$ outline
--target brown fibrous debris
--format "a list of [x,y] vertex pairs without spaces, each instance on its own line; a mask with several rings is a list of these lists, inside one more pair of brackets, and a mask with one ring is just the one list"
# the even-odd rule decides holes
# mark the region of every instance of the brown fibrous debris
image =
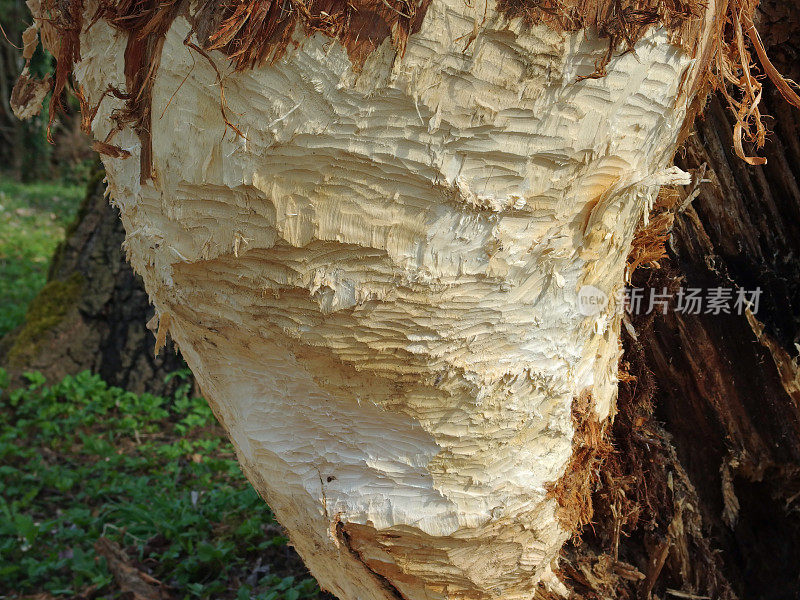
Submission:
[[642,222],[633,239],[627,262],[629,275],[641,267],[653,268],[658,269],[660,265],[659,261],[666,257],[666,245],[672,230],[681,197],[678,191],[674,187],[664,186],[660,191],[646,224]]
[[125,125],[130,125],[141,141],[140,178],[142,182],[152,177],[152,149],[151,126],[152,90],[166,34],[177,16],[184,0],[102,0],[92,20],[92,24],[102,19],[129,36],[124,55],[126,86],[126,92],[117,91],[116,95],[126,101],[124,108],[116,111],[112,116],[116,124],[115,130],[121,130]]
[[[187,15],[198,43],[187,39],[185,44],[212,62],[207,52],[219,51],[228,57],[236,70],[252,69],[281,57],[290,45],[294,31],[299,27],[308,35],[319,32],[343,43],[356,69],[388,37],[402,57],[409,36],[420,28],[431,0],[205,0],[189,15],[191,0],[102,0],[92,22],[102,18],[129,35],[125,55],[126,91],[116,94],[126,99],[125,107],[115,112],[116,131],[129,124],[141,140],[141,181],[152,178],[151,94],[166,33],[178,14]],[[595,71],[586,77],[603,77],[614,53],[632,51],[636,42],[652,27],[663,26],[675,44],[682,45],[700,61],[700,74],[690,94],[694,99],[682,129],[681,141],[689,134],[694,117],[701,111],[709,92],[722,89],[737,120],[733,140],[737,154],[750,164],[764,164],[764,159],[747,156],[742,143],[744,139],[762,147],[767,133],[757,106],[761,99],[761,83],[754,74],[752,53],[789,103],[800,106],[794,83],[784,79],[770,63],[752,20],[759,0],[720,0],[710,21],[704,20],[705,4],[700,0],[497,0],[497,9],[508,18],[522,18],[527,25],[542,23],[562,32],[594,29],[602,39],[608,39],[608,50],[597,61]],[[66,87],[74,63],[80,59],[80,35],[83,25],[84,0],[44,0],[38,18],[58,34],[53,50],[58,59],[49,119],[51,124],[59,108],[59,98]],[[242,135],[226,116],[223,90],[220,105],[225,125]],[[695,56],[710,26],[713,32],[702,56]]]
[[600,476],[600,468],[613,449],[604,433],[606,424],[599,421],[593,407],[591,394],[585,393],[573,399],[572,412],[573,430],[572,453],[564,474],[558,481],[548,486],[548,494],[556,500],[559,506],[556,514],[561,524],[566,530],[576,533],[591,522],[593,514],[592,495]]
[[[569,588],[571,600],[635,600],[661,595],[667,586],[677,587],[689,597],[705,597],[735,600],[735,595],[726,577],[721,559],[707,536],[697,494],[678,457],[670,435],[655,419],[656,380],[648,365],[643,339],[650,335],[656,313],[644,315],[630,315],[631,327],[621,329],[625,352],[619,366],[619,392],[614,420],[606,423],[601,445],[611,449],[602,456],[601,469],[583,468],[587,487],[580,490],[580,502],[572,501],[572,523],[585,525],[563,549],[557,576]],[[628,259],[629,272],[636,275],[638,285],[675,293],[681,282],[666,261],[666,248],[676,215],[686,208],[694,195],[692,188],[664,187],[661,191],[646,222],[642,222],[634,240]],[[584,405],[576,402],[572,411],[576,434],[573,451],[582,444],[582,438],[598,439],[591,434],[577,433],[600,425],[586,419]],[[693,175],[695,189],[702,181],[706,172],[704,164]],[[580,473],[579,459],[569,464],[574,473]],[[563,487],[583,484],[567,481]]]
[[387,38],[391,37],[399,55],[403,55],[408,36],[419,30],[430,0],[422,0],[419,4],[412,0],[323,0],[311,1],[289,0],[233,0],[216,4],[207,1],[197,13],[198,30],[205,50],[220,50],[228,56],[237,70],[251,69],[281,57],[289,45],[294,28],[300,25],[308,36],[317,32],[342,41],[354,65],[359,66]]
[[61,97],[70,77],[74,63],[80,61],[80,34],[82,30],[84,5],[83,0],[46,0],[42,4],[42,19],[46,19],[49,26],[58,34],[57,47],[51,49],[56,58],[56,67],[52,98],[49,108],[49,117],[47,133],[48,141],[53,142],[51,134],[51,127],[58,111],[62,110]]
[[762,75],[757,72],[756,59],[763,71],[789,103],[800,109],[800,97],[797,93],[798,86],[792,81],[784,78],[770,62],[760,37],[755,28],[754,19],[759,0],[728,0],[719,4],[713,23],[713,43],[709,51],[701,58],[704,71],[700,80],[701,92],[696,98],[694,107],[684,125],[681,142],[688,136],[692,120],[700,110],[709,92],[718,91],[724,96],[736,120],[733,135],[734,148],[738,157],[751,165],[766,165],[766,158],[749,155],[744,149],[743,141],[752,142],[758,150],[764,146],[767,133],[759,107],[762,97]]
[[[648,366],[645,350],[639,338],[647,335],[655,316],[651,314],[633,317],[638,337],[634,337],[623,327],[625,352],[620,365],[618,411],[612,423],[606,425],[604,443],[614,447],[605,456],[598,476],[593,476],[591,494],[592,518],[579,537],[575,535],[563,550],[557,575],[570,591],[570,600],[638,600],[651,597],[663,597],[664,590],[671,584],[689,597],[708,597],[723,600],[735,600],[736,596],[724,574],[721,559],[706,536],[697,493],[679,460],[670,435],[654,417],[656,386],[655,378]],[[648,277],[648,286],[673,288],[677,284],[673,273],[667,273],[668,267],[639,271]]]
[[[608,65],[615,53],[633,51],[634,45],[653,26],[664,26],[672,42],[685,48],[700,62],[699,75],[691,94],[694,98],[681,132],[680,143],[689,135],[694,118],[701,112],[709,93],[719,90],[723,93],[737,121],[734,130],[734,148],[739,157],[752,165],[765,165],[766,159],[748,156],[743,146],[743,141],[753,142],[759,150],[764,144],[767,132],[758,106],[761,100],[762,78],[757,75],[755,60],[789,103],[800,109],[798,87],[793,81],[785,79],[771,63],[754,24],[754,16],[760,0],[719,0],[709,21],[705,21],[706,4],[701,0],[498,0],[498,9],[510,17],[520,17],[530,24],[544,23],[560,31],[577,31],[589,28],[595,30],[601,39],[608,39],[608,50],[596,63],[594,72],[584,78],[604,77]],[[697,52],[708,32],[710,41],[700,57]]]
[[692,48],[696,46],[702,34],[701,16],[705,6],[698,0],[498,0],[497,5],[500,12],[511,18],[521,18],[529,25],[543,23],[559,31],[573,32],[593,28],[601,39],[607,39],[609,44],[607,52],[597,60],[595,72],[584,78],[597,78],[606,75],[606,68],[616,51],[631,51],[636,42],[654,25],[663,25],[670,34],[672,42]]
[[27,64],[14,86],[11,93],[9,101],[12,110],[17,118],[24,120],[39,114],[41,110],[43,99],[50,90],[52,83],[50,75],[41,80],[31,76]]

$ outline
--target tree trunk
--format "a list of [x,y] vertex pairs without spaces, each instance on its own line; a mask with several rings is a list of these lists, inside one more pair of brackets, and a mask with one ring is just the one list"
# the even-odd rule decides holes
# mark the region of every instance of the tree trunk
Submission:
[[[158,343],[172,335],[234,443],[244,471],[272,508],[322,587],[351,600],[521,597],[566,591],[554,574],[561,546],[590,517],[590,486],[608,448],[603,440],[615,408],[621,312],[616,301],[595,310],[584,303],[614,296],[623,286],[630,244],[663,184],[690,184],[687,174],[669,165],[705,89],[710,65],[721,64],[727,2],[692,7],[694,18],[611,3],[571,3],[567,25],[550,11],[511,3],[468,4],[459,0],[280,6],[257,1],[218,8],[177,1],[155,5],[101,4],[73,2],[60,33],[82,31],[80,37],[55,39],[51,21],[38,20],[63,62],[81,54],[75,70],[126,232],[126,248],[160,315]],[[684,530],[699,533],[696,493],[684,474],[662,478],[665,490],[680,490]],[[651,593],[671,549],[670,543],[642,539],[650,564],[643,567],[642,595]],[[609,458],[608,476],[644,469],[632,441],[628,455]],[[690,539],[708,562],[718,560],[700,534]],[[663,449],[661,465],[680,465],[666,443],[650,436]],[[724,574],[705,577],[724,594],[732,593]],[[631,433],[638,422],[625,412],[614,425]],[[668,515],[664,496],[654,509],[656,526]],[[731,19],[749,18],[734,0]],[[633,52],[614,53],[625,39]],[[622,397],[625,408],[642,399]]]
[[1,359],[15,379],[28,370],[41,371],[51,382],[87,369],[100,374],[106,382],[135,392],[168,393],[178,383],[165,381],[168,374],[184,367],[181,360],[173,348],[154,359],[155,336],[145,328],[153,312],[140,279],[125,260],[122,245],[125,234],[116,208],[110,206],[105,196],[104,171],[97,169],[89,182],[86,197],[74,222],[68,229],[51,262],[47,283],[30,305],[24,325],[2,341],[8,352]]

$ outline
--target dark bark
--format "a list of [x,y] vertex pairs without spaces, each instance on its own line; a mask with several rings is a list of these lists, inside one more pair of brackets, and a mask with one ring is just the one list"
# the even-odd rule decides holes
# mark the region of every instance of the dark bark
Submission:
[[110,205],[104,197],[103,172],[97,171],[89,184],[86,197],[74,223],[68,228],[65,241],[60,244],[53,258],[48,276],[48,282],[31,304],[24,325],[7,341],[5,362],[14,376],[33,369],[40,371],[51,381],[88,369],[101,375],[107,383],[136,392],[167,393],[177,382],[165,383],[167,374],[182,368],[182,361],[170,342],[156,359],[153,355],[155,337],[145,326],[153,312],[141,280],[126,261],[122,247],[124,232],[118,210]]
[[[622,368],[636,378],[620,385],[619,411],[610,434],[617,451],[608,459],[595,494],[595,523],[584,532],[584,543],[567,548],[564,575],[577,594],[589,598],[676,597],[668,589],[713,598],[784,600],[800,598],[800,378],[796,360],[800,347],[800,113],[786,104],[772,85],[766,82],[762,111],[773,116],[768,144],[761,154],[770,161],[763,167],[750,167],[734,155],[731,133],[734,121],[723,100],[713,98],[676,164],[687,170],[708,167],[700,195],[677,217],[668,245],[669,258],[658,268],[643,268],[634,275],[633,286],[659,291],[664,287],[762,289],[760,306],[754,319],[743,315],[680,314],[673,305],[668,314],[632,315],[623,333],[625,352]],[[788,77],[800,81],[800,6],[792,0],[762,0],[760,30],[775,64]]]
[[[709,167],[709,180],[697,201],[677,220],[671,246],[671,265],[684,286],[711,288],[720,286],[763,290],[756,323],[738,315],[692,316],[673,313],[653,321],[652,334],[646,337],[647,361],[659,385],[658,415],[673,435],[678,454],[698,492],[708,532],[721,551],[727,575],[742,598],[800,598],[800,390],[796,363],[800,338],[800,124],[800,113],[786,104],[775,89],[768,86],[763,111],[774,116],[773,133],[763,153],[769,163],[762,167],[750,167],[736,157],[731,147],[732,115],[715,98],[678,164],[688,168]],[[792,79],[800,79],[800,6],[792,2],[763,2],[761,29],[776,66]]]
[[652,332],[646,336],[647,361],[659,385],[658,414],[674,436],[678,454],[700,496],[708,529],[720,548],[730,577],[736,579],[741,597],[782,598],[800,597],[800,467],[800,389],[796,389],[797,368],[791,357],[797,357],[800,308],[800,194],[795,176],[800,173],[800,118],[786,109],[773,90],[764,102],[776,117],[772,139],[764,154],[770,162],[764,167],[749,167],[737,159],[723,136],[733,127],[732,120],[718,101],[713,102],[682,160],[688,168],[709,164],[712,181],[690,209],[677,221],[673,236],[671,265],[684,286],[711,288],[721,286],[763,290],[757,319],[763,327],[738,315],[692,316],[673,313],[653,321]]

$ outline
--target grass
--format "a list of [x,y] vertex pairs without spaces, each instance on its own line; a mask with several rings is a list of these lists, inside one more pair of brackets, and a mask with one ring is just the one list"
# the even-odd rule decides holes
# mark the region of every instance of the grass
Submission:
[[301,567],[268,508],[243,477],[229,445],[203,399],[190,397],[185,383],[172,398],[133,394],[107,385],[98,377],[85,372],[47,387],[39,374],[29,374],[27,387],[9,390],[6,373],[0,368],[0,597],[71,598],[125,598],[107,560],[93,549],[102,536],[123,547],[134,570],[159,580],[170,598],[297,600],[317,597],[319,590]]
[[48,183],[18,183],[0,176],[0,307],[0,337],[23,322],[28,304],[45,283],[49,261],[58,243],[63,237],[65,228],[72,220],[85,193],[83,186]]

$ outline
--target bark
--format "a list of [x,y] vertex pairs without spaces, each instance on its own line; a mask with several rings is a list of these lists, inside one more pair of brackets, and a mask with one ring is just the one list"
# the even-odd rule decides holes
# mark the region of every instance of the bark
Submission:
[[[634,275],[633,286],[676,292],[679,287],[762,289],[761,303],[757,315],[690,315],[671,312],[631,317],[632,328],[625,331],[623,368],[638,379],[623,383],[612,438],[617,450],[605,465],[595,497],[595,522],[580,545],[568,548],[564,575],[575,592],[585,598],[637,598],[646,587],[662,598],[668,588],[699,596],[777,599],[797,598],[800,591],[800,516],[797,505],[800,489],[800,410],[797,365],[800,306],[800,277],[798,215],[800,204],[797,176],[800,171],[800,120],[771,85],[765,90],[764,111],[774,116],[773,132],[762,154],[769,162],[763,167],[746,166],[734,153],[731,136],[733,120],[721,97],[714,97],[676,162],[685,169],[706,169],[699,196],[678,216],[660,269],[642,269]],[[800,76],[800,8],[794,2],[762,3],[760,29],[776,66],[792,79]],[[691,190],[683,189],[677,205],[683,204]]]
[[15,379],[28,370],[41,371],[51,382],[87,369],[100,374],[106,382],[135,392],[168,393],[178,382],[165,383],[166,375],[184,367],[182,361],[172,347],[155,359],[153,352],[156,337],[145,326],[154,313],[140,279],[126,261],[122,247],[124,232],[117,209],[110,205],[105,196],[104,172],[96,169],[87,188],[87,195],[74,222],[68,229],[52,260],[46,285],[32,302],[23,326],[3,340],[7,355],[1,358]]
[[677,316],[655,323],[647,356],[659,382],[663,399],[660,412],[675,437],[677,450],[704,502],[706,522],[722,548],[729,569],[742,574],[737,579],[743,597],[793,597],[800,589],[800,519],[795,505],[800,489],[800,401],[797,366],[798,317],[800,312],[797,215],[800,205],[796,176],[800,171],[800,154],[796,151],[800,132],[796,115],[785,114],[773,94],[768,105],[776,110],[775,136],[764,152],[770,162],[765,168],[740,169],[717,136],[730,119],[716,102],[687,150],[686,163],[706,162],[712,169],[713,189],[702,195],[676,228],[673,265],[685,276],[684,285],[709,287],[728,286],[763,290],[761,308],[755,317],[689,318]]

